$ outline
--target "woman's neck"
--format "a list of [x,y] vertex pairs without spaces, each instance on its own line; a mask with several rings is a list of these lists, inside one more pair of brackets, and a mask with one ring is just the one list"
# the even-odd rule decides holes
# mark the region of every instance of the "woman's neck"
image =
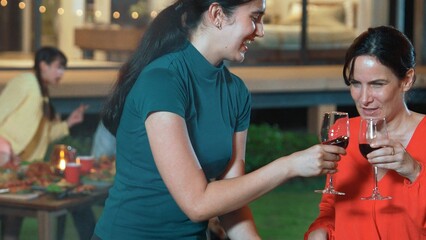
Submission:
[[389,136],[390,138],[399,142],[405,147],[407,146],[415,130],[422,119],[423,119],[424,115],[414,112],[408,109],[400,112],[387,123],[388,125],[387,127]]

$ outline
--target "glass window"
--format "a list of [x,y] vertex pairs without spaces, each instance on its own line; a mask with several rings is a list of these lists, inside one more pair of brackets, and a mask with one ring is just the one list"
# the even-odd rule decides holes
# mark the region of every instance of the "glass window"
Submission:
[[[20,1],[0,0],[0,64],[2,59],[31,59],[35,48],[44,45],[53,45],[64,51],[71,61],[80,60],[102,63],[107,62],[119,63],[124,61],[136,46],[147,24],[163,8],[173,2],[173,0],[47,0],[24,0]],[[256,40],[250,47],[246,59],[243,63],[234,65],[291,65],[314,64],[341,64],[347,47],[357,35],[371,25],[386,24],[391,24],[395,4],[390,4],[386,1],[349,0],[267,0],[267,11],[265,17],[265,36]],[[408,31],[412,31],[417,24],[424,27],[419,39],[424,39],[425,17],[418,23],[414,22]],[[426,55],[423,45],[421,55]],[[376,9],[388,9],[380,12]],[[361,11],[363,17],[359,18]]]

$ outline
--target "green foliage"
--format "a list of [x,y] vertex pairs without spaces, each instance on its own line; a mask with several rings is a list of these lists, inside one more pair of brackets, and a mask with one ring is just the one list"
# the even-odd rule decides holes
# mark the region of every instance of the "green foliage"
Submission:
[[248,130],[248,134],[246,154],[246,171],[250,172],[278,158],[307,148],[317,143],[318,142],[316,135],[306,133],[290,131],[283,131],[277,125],[261,124],[257,125],[253,123]]

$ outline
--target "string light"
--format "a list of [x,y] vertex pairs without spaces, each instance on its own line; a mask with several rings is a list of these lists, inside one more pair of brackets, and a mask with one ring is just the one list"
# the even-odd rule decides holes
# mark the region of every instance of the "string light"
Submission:
[[46,11],[46,7],[42,5],[42,6],[39,7],[39,12],[41,13],[45,13]]
[[80,17],[83,16],[83,10],[79,9],[76,11],[76,15]]
[[25,9],[26,5],[24,2],[19,2],[19,5],[18,5],[21,10]]
[[136,12],[132,12],[131,15],[132,18],[136,20],[137,19],[139,18],[139,14]]
[[[134,11],[130,13],[130,17],[135,20],[136,20],[140,18],[140,14],[138,12]],[[121,14],[119,11],[115,11],[113,12],[112,13],[112,18],[117,19],[121,18]],[[47,6],[41,5],[38,10],[42,14],[46,13],[48,9],[47,10]],[[18,3],[19,9],[24,10],[26,7],[26,3],[22,1]],[[84,15],[84,11],[81,9],[77,9],[75,13],[76,15],[80,17]],[[102,11],[98,10],[97,9],[94,13],[95,18],[100,18],[102,15]],[[57,13],[58,15],[62,15],[65,13],[65,9],[61,7],[57,9]],[[8,0],[0,0],[0,6],[5,7],[8,5]],[[158,15],[158,11],[151,11],[150,14],[150,19],[154,18]]]
[[62,8],[58,8],[57,12],[59,15],[63,15],[64,13],[64,9]]
[[114,11],[112,15],[114,19],[119,19],[120,17],[120,13],[118,11]]
[[102,12],[98,10],[96,11],[95,12],[95,16],[96,18],[100,18],[102,16]]

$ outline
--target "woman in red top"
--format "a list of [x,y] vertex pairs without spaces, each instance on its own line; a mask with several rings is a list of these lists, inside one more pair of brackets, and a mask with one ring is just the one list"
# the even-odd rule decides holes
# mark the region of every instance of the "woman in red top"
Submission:
[[[338,171],[335,175],[335,187],[347,195],[339,196],[324,194],[319,206],[320,210],[318,218],[314,221],[305,235],[305,239],[399,239],[426,239],[426,179],[424,168],[426,161],[426,147],[423,140],[426,135],[426,120],[425,115],[411,111],[406,107],[405,96],[415,82],[415,54],[413,46],[406,36],[394,28],[382,26],[368,29],[357,38],[347,51],[343,73],[345,83],[349,85],[352,98],[361,117],[387,117],[389,139],[375,142],[371,147],[380,148],[367,155],[368,162],[361,154],[358,148],[358,134],[360,122],[359,116],[350,120],[350,133],[351,137],[347,152],[339,163]],[[392,200],[361,200],[361,198],[370,195],[374,184],[373,179],[372,163],[379,168],[378,175],[380,193],[385,196],[391,196]]]

